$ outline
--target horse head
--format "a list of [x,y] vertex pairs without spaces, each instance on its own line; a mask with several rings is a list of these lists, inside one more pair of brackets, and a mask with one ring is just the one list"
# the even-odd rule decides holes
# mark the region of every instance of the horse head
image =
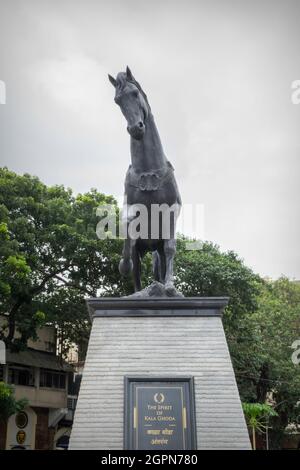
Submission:
[[145,125],[150,109],[146,96],[138,82],[134,78],[128,66],[125,72],[119,72],[116,79],[109,75],[108,76],[110,81],[115,88],[115,101],[119,106],[127,122],[127,129],[129,133],[134,139],[139,140],[143,138],[145,131]]

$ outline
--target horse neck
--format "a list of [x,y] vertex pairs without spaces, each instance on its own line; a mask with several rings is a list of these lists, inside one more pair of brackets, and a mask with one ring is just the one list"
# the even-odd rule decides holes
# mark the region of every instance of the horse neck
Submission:
[[160,138],[152,113],[150,111],[145,122],[145,132],[142,140],[137,140],[131,137],[131,156],[132,166],[138,171],[144,171],[162,168],[167,162],[166,156],[164,154]]

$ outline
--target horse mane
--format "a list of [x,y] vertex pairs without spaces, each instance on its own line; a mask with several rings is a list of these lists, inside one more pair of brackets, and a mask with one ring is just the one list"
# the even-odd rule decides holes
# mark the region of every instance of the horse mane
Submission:
[[116,82],[116,89],[117,93],[121,93],[125,87],[127,83],[131,83],[135,85],[138,89],[142,95],[146,102],[148,106],[151,112],[151,108],[149,103],[147,97],[146,93],[143,90],[141,86],[136,80],[133,76],[131,81],[125,72],[121,72],[117,75]]

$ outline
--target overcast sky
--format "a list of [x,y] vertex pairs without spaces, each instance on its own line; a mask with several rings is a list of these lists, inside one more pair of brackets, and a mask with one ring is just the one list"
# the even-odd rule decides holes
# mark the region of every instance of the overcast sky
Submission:
[[175,0],[171,1],[117,0],[21,0],[0,0],[0,79],[6,82],[8,103],[0,106],[0,163],[19,173],[30,172],[48,184],[63,184],[81,192],[94,188],[117,197],[122,195],[124,176],[130,160],[129,140],[124,119],[113,100],[114,91],[107,78],[107,72],[114,76],[128,65],[147,93],[167,157],[173,163],[184,204],[204,204],[204,238],[220,245],[223,250],[234,249],[256,272],[275,278],[282,274],[300,279],[299,177],[300,173],[300,105],[291,104],[291,83],[300,77],[300,0]]

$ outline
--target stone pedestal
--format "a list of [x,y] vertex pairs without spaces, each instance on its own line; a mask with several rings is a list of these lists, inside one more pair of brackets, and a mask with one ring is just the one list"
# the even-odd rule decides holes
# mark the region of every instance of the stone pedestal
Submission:
[[93,323],[79,397],[70,442],[70,449],[124,449],[127,445],[123,434],[130,424],[130,417],[126,408],[124,379],[132,376],[155,379],[170,377],[176,382],[176,378],[189,377],[193,382],[195,429],[195,449],[250,449],[250,443],[222,323],[222,310],[227,303],[228,298],[151,298],[141,299],[119,298],[100,298],[87,300],[88,307]]

